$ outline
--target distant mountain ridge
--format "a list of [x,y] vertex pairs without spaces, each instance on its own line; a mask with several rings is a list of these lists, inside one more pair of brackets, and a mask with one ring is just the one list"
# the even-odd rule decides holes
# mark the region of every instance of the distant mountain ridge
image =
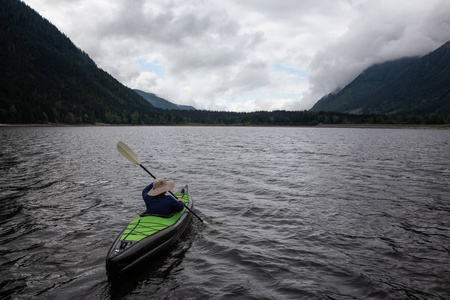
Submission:
[[148,93],[141,90],[135,89],[134,90],[135,92],[146,100],[155,107],[163,109],[167,109],[172,110],[170,109],[181,110],[196,110],[196,108],[192,106],[182,105],[175,104],[165,99],[159,97],[152,93]]
[[375,65],[365,70],[349,84],[336,93],[331,93],[325,96],[314,105],[311,111],[327,111],[364,114],[389,114],[393,113],[408,114],[424,114],[435,113],[445,115],[450,113],[450,41],[427,55],[420,58],[404,58]]

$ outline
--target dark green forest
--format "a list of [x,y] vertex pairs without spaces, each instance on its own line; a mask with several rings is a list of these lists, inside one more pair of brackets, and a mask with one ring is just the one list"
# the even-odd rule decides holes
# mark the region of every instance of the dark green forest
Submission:
[[2,73],[0,84],[0,123],[65,123],[69,124],[102,122],[107,123],[115,123],[148,124],[159,123],[167,117],[162,114],[158,113],[156,109],[130,89],[124,86],[104,71],[98,68],[88,55],[79,49],[64,35],[54,26],[26,5],[18,0],[1,0],[0,5],[0,69]]
[[0,5],[0,69],[2,73],[0,80],[0,124],[94,124],[98,123],[146,125],[224,125],[313,126],[324,124],[450,124],[450,115],[435,111],[423,112],[419,111],[390,114],[353,114],[341,112],[305,111],[265,111],[246,113],[209,111],[201,110],[164,110],[153,106],[134,91],[120,83],[106,72],[98,68],[92,59],[75,45],[53,25],[19,0],[1,0]]
[[402,58],[398,60],[381,63],[368,68],[340,91],[325,96],[314,105],[311,111],[332,111],[377,114],[389,114],[394,113],[422,115],[434,113],[444,115],[450,114],[450,41],[423,57]]
[[315,126],[321,124],[337,125],[360,124],[450,124],[450,115],[445,117],[439,114],[433,113],[422,115],[401,115],[397,114],[385,115],[362,115],[334,112],[290,111],[276,111],[270,112],[264,111],[248,113],[224,112],[218,112],[201,110],[193,111],[178,111],[172,110],[172,114],[181,118],[185,124],[214,125],[232,125],[255,126]]

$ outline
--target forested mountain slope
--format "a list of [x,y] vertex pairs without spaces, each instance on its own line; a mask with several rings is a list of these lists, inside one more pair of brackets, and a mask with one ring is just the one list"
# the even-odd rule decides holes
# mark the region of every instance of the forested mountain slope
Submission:
[[332,93],[319,100],[310,111],[326,111],[377,114],[387,114],[394,113],[423,115],[433,113],[444,115],[450,114],[450,41],[436,50],[421,58],[406,58],[375,65],[362,72],[357,78],[337,93]]
[[0,69],[2,73],[0,84],[0,123],[43,123],[47,122],[64,123],[96,123],[94,122],[148,124],[160,122],[159,115],[152,106],[133,91],[123,85],[104,71],[98,68],[89,56],[78,48],[63,34],[53,25],[25,4],[17,0],[1,0],[0,5]]

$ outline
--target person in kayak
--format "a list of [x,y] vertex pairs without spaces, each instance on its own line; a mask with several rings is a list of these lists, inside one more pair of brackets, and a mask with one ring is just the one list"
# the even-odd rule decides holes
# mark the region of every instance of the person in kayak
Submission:
[[146,210],[144,214],[145,215],[171,216],[173,213],[183,211],[184,205],[181,198],[176,199],[169,195],[166,195],[166,192],[171,191],[174,187],[175,183],[172,181],[168,181],[163,178],[156,178],[152,183],[143,189],[142,194],[143,199],[146,205]]

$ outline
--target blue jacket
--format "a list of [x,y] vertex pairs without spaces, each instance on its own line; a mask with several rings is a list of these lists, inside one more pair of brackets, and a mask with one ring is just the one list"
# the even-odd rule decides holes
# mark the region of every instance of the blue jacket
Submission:
[[172,214],[183,210],[184,206],[183,202],[177,200],[171,196],[167,195],[150,196],[146,194],[154,187],[152,182],[150,185],[143,189],[142,194],[143,199],[146,205],[147,211],[146,209],[146,214],[160,215],[164,215],[169,216]]

